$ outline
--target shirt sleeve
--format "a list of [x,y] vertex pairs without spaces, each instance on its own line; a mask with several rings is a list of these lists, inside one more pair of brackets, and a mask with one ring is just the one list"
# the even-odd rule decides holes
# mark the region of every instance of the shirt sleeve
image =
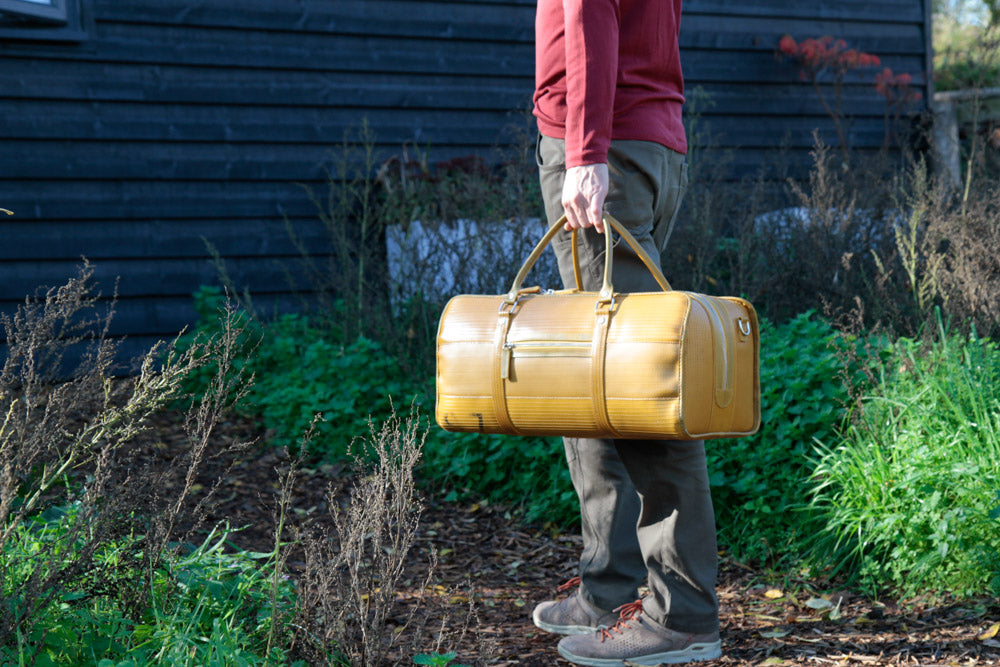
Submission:
[[606,162],[611,138],[618,67],[620,16],[619,0],[563,0],[565,27],[567,107],[566,130],[566,167]]

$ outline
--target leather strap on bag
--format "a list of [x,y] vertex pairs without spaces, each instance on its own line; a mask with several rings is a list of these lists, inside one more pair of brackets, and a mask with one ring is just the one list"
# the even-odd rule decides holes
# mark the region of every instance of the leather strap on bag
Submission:
[[572,258],[574,273],[574,278],[577,291],[583,291],[581,270],[579,260],[579,253],[577,241],[577,231],[575,228],[572,233],[571,244]]
[[[612,216],[605,214],[605,254],[603,283],[595,308],[595,323],[591,349],[591,388],[594,423],[603,431],[621,437],[611,424],[605,394],[607,336],[615,307],[614,290],[612,280],[613,260],[612,229],[619,234],[637,255],[664,291],[672,291],[670,285],[650,256],[620,222]],[[547,246],[565,224],[566,217],[562,216],[548,230],[523,263],[501,305],[494,341],[493,394],[494,411],[500,425],[506,432],[519,433],[510,418],[506,397],[507,374],[502,371],[506,360],[506,338],[520,297],[527,291],[522,288],[525,279]],[[577,291],[583,291],[577,246],[577,229],[572,232],[572,257]]]
[[506,380],[501,370],[505,361],[506,352],[505,348],[506,340],[517,301],[509,305],[505,302],[501,303],[494,339],[493,383],[492,396],[495,415],[501,428],[507,432],[519,434],[510,417],[506,397],[505,384]]
[[[505,301],[511,304],[515,302],[527,275],[537,262],[544,250],[563,227],[566,221],[565,214],[551,226],[526,259],[514,279],[511,289],[505,296]],[[609,228],[618,233],[632,249],[650,272],[664,291],[671,291],[672,288],[660,269],[632,235],[619,221],[609,214],[604,214],[605,234]],[[605,259],[605,274],[602,289],[602,298],[607,290],[608,299],[613,292],[611,277],[611,253],[607,252]],[[579,267],[578,256],[574,251],[574,275],[577,281],[577,289],[582,291],[579,276]],[[576,245],[574,236],[573,247],[575,251]]]
[[[598,300],[595,305],[595,325],[592,337],[591,356],[591,393],[593,412],[595,423],[601,430],[619,436],[621,435],[612,427],[608,413],[605,389],[607,338],[615,302],[613,289],[611,285],[612,253],[612,236],[609,229],[605,229],[605,266],[604,283]],[[574,250],[576,246],[576,229],[573,235]]]
[[605,390],[607,338],[612,312],[615,306],[613,299],[609,304],[599,303],[596,309],[596,317],[591,350],[591,387],[593,411],[595,422],[599,429],[612,434],[617,437],[621,437],[617,430],[613,428],[609,417]]

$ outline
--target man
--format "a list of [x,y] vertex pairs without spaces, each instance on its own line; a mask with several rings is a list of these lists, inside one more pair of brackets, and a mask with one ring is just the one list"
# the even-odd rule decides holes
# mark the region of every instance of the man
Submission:
[[[564,285],[574,286],[570,229],[577,229],[583,289],[599,291],[603,276],[603,209],[621,221],[655,260],[665,246],[686,185],[686,140],[681,120],[683,85],[678,44],[682,0],[538,0],[536,23],[536,85],[534,110],[540,133],[537,156],[546,211],[550,225],[565,213],[568,222],[553,242]],[[533,612],[534,624],[549,632],[567,635],[559,643],[559,652],[573,663],[600,666],[622,665],[625,659],[644,666],[707,659],[721,656],[715,583],[717,568],[716,538],[703,441],[612,440],[564,438],[567,459],[581,506],[583,542],[577,589],[565,599],[540,603]],[[613,283],[618,292],[659,290],[656,281],[626,244],[615,244]],[[644,582],[650,591],[641,601],[636,599]]]

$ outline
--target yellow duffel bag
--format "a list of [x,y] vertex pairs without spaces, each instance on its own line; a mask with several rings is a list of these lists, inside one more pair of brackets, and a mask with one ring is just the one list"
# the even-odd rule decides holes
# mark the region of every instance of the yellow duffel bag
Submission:
[[[753,434],[759,428],[759,333],[756,312],[747,300],[672,290],[659,268],[619,221],[606,215],[605,275],[601,292],[582,291],[575,235],[573,241],[576,288],[552,292],[522,287],[526,276],[565,221],[556,221],[527,258],[506,295],[455,295],[444,308],[437,335],[436,422],[447,431],[587,437],[689,439],[733,437]],[[664,291],[615,294],[612,283],[612,228],[635,250]]]

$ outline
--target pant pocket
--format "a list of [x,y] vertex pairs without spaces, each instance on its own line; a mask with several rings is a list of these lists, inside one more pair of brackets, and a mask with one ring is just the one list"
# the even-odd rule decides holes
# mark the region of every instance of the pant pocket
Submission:
[[660,223],[654,231],[654,240],[657,248],[662,255],[665,251],[672,233],[683,198],[688,186],[688,163],[681,157],[678,163],[671,163],[669,168],[672,173],[667,174],[664,182],[669,184],[665,189],[664,194],[666,198],[663,205],[664,212],[669,214],[661,219]]

